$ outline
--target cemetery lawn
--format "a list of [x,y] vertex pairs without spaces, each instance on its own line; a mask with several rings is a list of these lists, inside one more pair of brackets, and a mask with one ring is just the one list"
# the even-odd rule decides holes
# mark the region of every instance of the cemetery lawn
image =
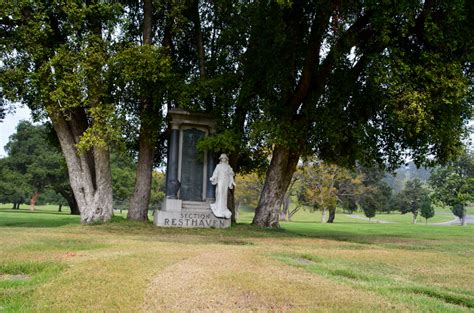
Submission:
[[[29,212],[25,209],[15,211],[0,207],[0,312],[86,312],[229,311],[300,311],[375,312],[381,311],[400,312],[469,312],[474,310],[474,227],[417,225],[405,224],[380,224],[337,216],[335,224],[321,224],[295,217],[295,222],[283,222],[280,230],[258,229],[246,224],[240,224],[230,229],[172,229],[156,228],[150,223],[137,223],[125,221],[122,217],[115,217],[113,222],[103,225],[81,226],[78,217],[55,212],[56,207],[41,207],[37,212]],[[242,213],[242,221],[250,221],[250,213]]]

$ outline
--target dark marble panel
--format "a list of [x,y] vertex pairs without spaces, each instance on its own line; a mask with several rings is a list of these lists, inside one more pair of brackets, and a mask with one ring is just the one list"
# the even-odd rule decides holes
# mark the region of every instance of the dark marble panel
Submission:
[[204,153],[199,152],[196,146],[198,141],[205,136],[205,132],[194,128],[190,129],[183,130],[182,156],[181,171],[181,180],[180,199],[188,201],[203,201],[203,181],[204,159]]

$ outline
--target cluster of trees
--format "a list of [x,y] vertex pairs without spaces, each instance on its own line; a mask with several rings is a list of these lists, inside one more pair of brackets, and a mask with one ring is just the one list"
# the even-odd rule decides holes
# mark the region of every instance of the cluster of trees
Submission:
[[[434,204],[450,207],[454,215],[459,217],[464,226],[466,214],[465,206],[474,201],[474,153],[465,150],[460,157],[447,165],[429,169],[407,170],[408,166],[392,175],[380,168],[357,166],[353,170],[318,160],[310,160],[299,164],[291,182],[279,212],[281,220],[290,220],[295,213],[304,208],[313,211],[317,210],[321,211],[321,223],[334,223],[336,209],[340,208],[347,213],[352,213],[358,210],[363,212],[369,219],[375,217],[377,212],[385,213],[398,212],[405,214],[409,213],[413,215],[413,224],[419,215],[427,220],[435,215]],[[263,183],[262,176],[255,173],[241,175],[237,178],[238,184],[237,188],[238,194],[237,201],[238,205],[254,207]],[[406,176],[413,177],[419,175],[423,180],[417,177],[406,180]],[[395,176],[400,172],[404,173],[399,177]],[[403,187],[399,187],[402,181]]]
[[[5,147],[8,156],[0,159],[0,203],[13,203],[13,209],[18,209],[20,204],[28,203],[33,211],[38,200],[41,203],[58,204],[60,211],[63,204],[68,204],[71,214],[80,215],[79,209],[69,182],[68,171],[55,134],[50,124],[35,125],[27,121],[21,121]],[[130,198],[133,193],[135,172],[135,162],[127,153],[112,152],[111,166],[114,208],[119,209],[128,208]],[[164,174],[154,171],[153,176],[153,185],[150,202],[155,207],[164,199]]]
[[164,140],[167,135],[165,113],[174,107],[204,112],[215,116],[219,122],[217,135],[204,143],[202,147],[230,154],[230,164],[238,172],[258,168],[266,172],[253,223],[260,226],[278,227],[279,211],[301,158],[314,156],[343,166],[376,163],[395,168],[410,154],[417,164],[446,162],[458,154],[472,109],[469,99],[473,30],[471,19],[473,8],[471,1],[452,2],[439,0],[409,1],[249,1],[153,0],[133,1],[67,0],[58,5],[53,1],[16,1],[0,0],[4,13],[0,19],[0,85],[3,99],[22,102],[30,107],[37,117],[47,116],[57,135],[66,162],[71,186],[84,224],[108,220],[112,217],[113,190],[110,154],[114,146],[125,146],[137,161],[133,192],[128,213],[129,219],[146,220],[152,187],[153,167],[162,161],[165,154]]
[[13,203],[13,208],[18,209],[20,204],[26,202],[30,204],[31,210],[34,210],[38,197],[46,191],[50,190],[62,196],[63,200],[53,197],[54,202],[61,204],[66,201],[71,210],[71,214],[79,214],[79,210],[74,196],[68,180],[66,165],[59,147],[55,141],[55,135],[49,125],[32,125],[30,122],[22,121],[18,125],[15,133],[10,137],[5,149],[8,155],[7,157],[0,159],[0,174],[2,178],[0,182],[0,202],[5,203]]

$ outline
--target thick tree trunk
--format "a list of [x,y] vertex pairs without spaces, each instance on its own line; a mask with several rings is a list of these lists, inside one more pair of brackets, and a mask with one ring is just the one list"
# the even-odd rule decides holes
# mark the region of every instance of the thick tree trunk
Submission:
[[62,204],[59,204],[58,208],[58,212],[62,212]]
[[30,211],[35,211],[35,207],[39,193],[37,192],[33,192],[32,197],[31,195],[30,206]]
[[417,220],[417,213],[413,213],[413,222],[411,223],[416,224]]
[[51,118],[66,161],[71,187],[81,215],[81,223],[88,224],[98,222],[104,222],[110,220],[113,214],[112,189],[112,183],[109,152],[106,148],[100,147],[95,147],[92,154],[86,153],[79,153],[76,149],[76,145],[79,141],[81,133],[80,121],[72,117],[70,121],[66,121],[63,117],[56,116]]
[[336,208],[330,208],[329,211],[329,217],[327,221],[327,223],[333,223],[334,221],[336,212]]
[[135,220],[148,221],[148,209],[150,200],[152,179],[154,148],[154,144],[152,140],[153,136],[149,133],[146,125],[142,125],[139,140],[139,156],[136,173],[135,188],[133,196],[131,198],[127,218],[131,220]]
[[260,196],[258,205],[256,209],[254,218],[252,223],[257,226],[270,227],[279,227],[278,214],[284,197],[291,181],[291,179],[295,171],[299,156],[297,151],[288,149],[288,148],[280,145],[276,145],[273,151],[271,163],[267,171],[264,186]]
[[461,226],[466,226],[467,224],[466,219],[467,221],[466,215],[466,211],[467,210],[463,209],[462,217],[460,218]]

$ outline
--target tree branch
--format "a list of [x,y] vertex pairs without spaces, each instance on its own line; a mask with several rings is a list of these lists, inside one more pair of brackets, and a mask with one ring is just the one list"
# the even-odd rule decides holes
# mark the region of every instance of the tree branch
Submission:
[[321,93],[330,74],[336,64],[343,55],[349,52],[352,47],[356,45],[357,41],[360,37],[360,33],[369,23],[372,12],[368,11],[357,19],[351,27],[342,34],[337,42],[333,46],[319,68],[316,76],[312,83],[312,88],[314,92]]

